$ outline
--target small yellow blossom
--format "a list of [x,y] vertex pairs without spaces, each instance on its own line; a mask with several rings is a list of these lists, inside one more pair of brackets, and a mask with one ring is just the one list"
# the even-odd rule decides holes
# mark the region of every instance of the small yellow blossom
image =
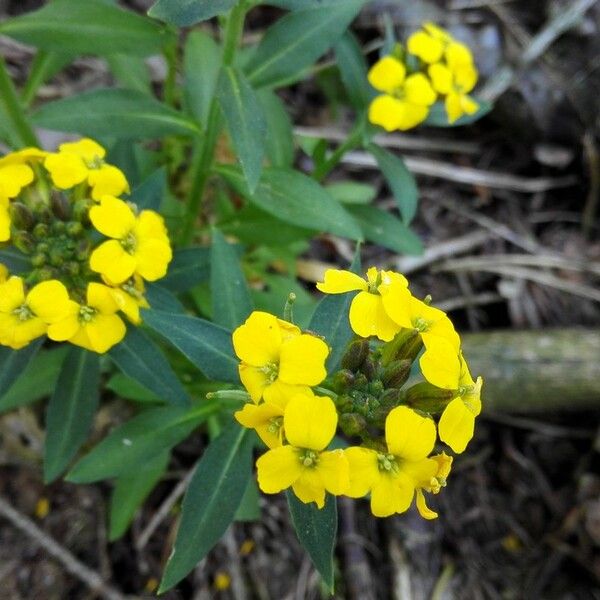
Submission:
[[410,36],[407,41],[407,48],[409,53],[416,56],[426,63],[434,63],[440,60],[444,53],[445,47],[452,41],[452,37],[447,31],[427,21],[423,26],[423,30],[417,31]]
[[222,571],[220,571],[215,574],[214,585],[215,589],[219,591],[224,591],[230,588],[231,584],[231,579],[229,575]]
[[289,396],[294,392],[307,391],[307,386],[318,385],[326,376],[325,361],[329,353],[329,348],[322,340],[312,335],[304,334],[295,326],[265,312],[254,311],[245,322],[233,332],[233,343],[236,354],[240,359],[239,372],[241,380],[254,402],[258,403],[263,396],[266,401],[274,403],[282,396]]
[[255,547],[255,543],[254,541],[250,539],[245,539],[240,548],[240,555],[242,556],[246,556],[250,554],[254,549]]
[[35,510],[35,516],[39,519],[44,519],[49,514],[50,508],[50,503],[47,497],[40,497],[36,503]]
[[460,359],[460,375],[457,382],[452,389],[458,389],[458,394],[445,408],[438,425],[440,439],[451,447],[454,452],[462,453],[473,436],[475,419],[480,414],[482,406],[481,399],[481,389],[484,382],[480,376],[474,382],[467,364],[461,354]]
[[49,325],[62,319],[69,309],[71,303],[67,290],[63,284],[55,280],[46,281],[38,284],[26,294],[23,280],[19,277],[13,276],[0,285],[0,344],[19,350],[33,340],[45,334]]
[[381,126],[388,131],[410,129],[426,119],[429,109],[436,99],[436,94],[426,76],[420,72],[406,76],[406,68],[399,60],[391,56],[387,56],[380,59],[370,70],[368,76],[369,81],[375,89],[384,93],[373,100],[369,108],[369,120],[373,123]]
[[445,105],[450,124],[454,122],[465,114],[471,115],[475,113],[480,105],[467,94],[475,87],[478,78],[477,71],[473,64],[459,64],[454,69],[441,63],[437,63],[429,66],[429,73],[434,89],[439,93],[446,96],[445,101]]
[[264,402],[258,405],[251,403],[246,403],[242,410],[237,411],[234,415],[238,422],[245,427],[254,429],[266,446],[270,448],[275,448],[282,445],[283,437],[283,421],[284,409],[281,405]]
[[141,308],[149,308],[149,304],[144,296],[145,288],[142,278],[135,273],[133,277],[117,286],[105,278],[105,283],[109,285],[111,294],[119,308],[133,324],[138,325],[142,322],[140,311]]
[[54,185],[61,189],[69,189],[85,181],[92,187],[92,199],[99,200],[106,195],[116,196],[129,192],[129,186],[123,173],[117,168],[104,162],[106,152],[104,148],[91,139],[85,138],[75,142],[62,143],[58,148],[58,152],[47,156],[44,165],[50,174]]
[[47,153],[35,148],[25,148],[23,150],[11,153],[0,158],[0,199],[12,199],[17,197],[21,193],[22,189],[32,183],[35,177],[33,169],[28,163],[44,158]]
[[112,196],[104,196],[99,203],[90,209],[89,216],[92,223],[99,232],[112,239],[103,243],[94,250],[90,258],[90,266],[93,271],[100,273],[110,281],[119,284],[127,280],[136,273],[148,281],[155,281],[165,276],[172,257],[172,251],[163,219],[159,214],[151,210],[143,210],[139,215],[135,215],[132,209],[126,202]]
[[116,313],[120,308],[113,298],[110,287],[97,283],[89,283],[87,290],[87,303],[82,305],[72,301],[68,313],[63,319],[50,325],[48,329],[48,338],[57,341],[66,341],[91,351],[99,353],[104,353],[124,339],[126,328],[120,317]]
[[264,493],[276,493],[291,487],[298,498],[305,503],[315,502],[320,509],[324,506],[326,491],[335,495],[345,494],[349,481],[348,461],[343,450],[324,451],[335,435],[338,418],[335,406],[330,398],[303,394],[298,394],[289,401],[285,409],[284,418],[285,437],[288,444],[269,450],[257,460],[257,472],[259,486]]
[[451,468],[453,458],[442,452],[441,454],[429,457],[437,463],[437,471],[431,479],[419,482],[416,492],[416,505],[419,512],[422,517],[428,520],[437,518],[438,514],[427,506],[424,494],[426,492],[434,494],[438,494],[442,487],[445,487]]
[[[354,273],[348,271],[330,269],[325,272],[324,281],[317,283],[317,289],[328,294],[335,294],[358,291],[352,302],[349,314],[349,318],[352,329],[358,335],[365,338],[375,336],[384,341],[390,341],[398,332],[400,328],[385,308],[384,298],[397,288],[406,289],[408,285],[407,280],[400,274],[389,271],[378,271],[375,267],[371,267],[367,272],[366,280]],[[394,303],[388,300],[389,305]]]
[[435,423],[429,418],[424,417],[406,406],[400,406],[391,410],[386,419],[385,425],[386,453],[363,447],[353,447],[346,449],[345,454],[348,460],[350,469],[350,481],[346,495],[356,498],[371,494],[371,512],[378,517],[384,517],[404,512],[409,508],[415,495],[415,491],[423,481],[430,482],[438,470],[438,462],[428,457],[433,448],[436,437]]

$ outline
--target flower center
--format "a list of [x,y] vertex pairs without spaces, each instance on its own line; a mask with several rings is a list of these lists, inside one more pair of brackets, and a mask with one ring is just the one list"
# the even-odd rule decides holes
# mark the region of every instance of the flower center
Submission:
[[79,313],[79,321],[84,324],[92,322],[97,314],[97,310],[89,306],[81,306]]
[[27,304],[23,304],[12,311],[12,313],[19,319],[17,320],[24,322],[31,319],[35,317],[35,315],[32,311]]
[[315,467],[318,463],[319,458],[318,456],[318,452],[308,449],[304,449],[306,450],[301,451],[299,455],[299,460],[301,464],[305,467]]
[[377,457],[378,465],[379,470],[391,474],[395,474],[399,472],[399,467],[398,462],[395,456],[391,454],[378,453]]
[[135,252],[137,245],[137,239],[133,232],[129,232],[126,237],[121,240],[121,244],[127,253],[132,254]]
[[430,322],[425,319],[422,317],[416,317],[418,318],[414,319],[412,323],[414,328],[420,332],[420,333],[428,331],[430,327]]
[[278,434],[282,426],[283,422],[283,417],[272,417],[268,422],[267,431],[272,434]]
[[372,294],[379,295],[379,287],[382,283],[382,274],[378,270],[377,275],[374,279],[369,277],[368,280],[368,292]]
[[270,383],[274,383],[278,378],[279,366],[277,363],[269,363],[265,365],[260,369],[264,372],[267,378]]
[[135,299],[140,300],[143,298],[143,294],[135,285],[134,281],[128,281],[121,286],[121,289],[130,296],[134,297]]

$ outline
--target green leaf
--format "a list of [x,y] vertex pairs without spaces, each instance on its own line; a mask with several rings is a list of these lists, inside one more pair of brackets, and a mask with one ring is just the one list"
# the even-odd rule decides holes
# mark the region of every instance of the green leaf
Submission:
[[[349,293],[325,295],[319,303],[316,308],[308,328],[312,332],[324,337],[331,350],[327,360],[327,372],[332,373],[338,370],[343,355],[349,342],[355,337],[351,328],[348,316],[352,301],[356,294],[352,292]],[[353,272],[360,274],[361,269],[360,254],[359,248],[357,248],[353,262],[349,269]]]
[[341,78],[349,98],[353,106],[359,109],[364,108],[371,100],[373,96],[373,91],[368,82],[367,75],[368,69],[366,61],[356,37],[348,30],[337,43],[335,46],[335,53]]
[[39,50],[36,54],[31,64],[26,82],[22,89],[21,98],[24,107],[28,107],[33,101],[40,86],[62,70],[65,67],[72,62],[74,57],[69,54],[65,54],[61,52],[50,52]]
[[294,159],[294,143],[292,122],[281,99],[273,91],[266,89],[261,89],[258,95],[260,101],[267,119],[267,128],[268,134],[266,140],[266,152],[272,166],[279,167],[291,167]]
[[445,128],[471,124],[477,121],[487,114],[492,110],[493,106],[491,102],[483,100],[473,97],[473,98],[479,105],[479,109],[473,115],[464,115],[453,123],[449,123],[447,114],[443,102],[438,102],[431,106],[428,116],[424,123],[426,125]]
[[161,167],[155,171],[131,192],[131,201],[135,203],[141,211],[147,209],[156,211],[160,210],[162,201],[167,193],[167,172],[165,167]]
[[99,402],[100,362],[97,354],[73,346],[69,351],[61,370],[55,390],[49,402],[46,415],[46,434],[44,460],[44,479],[46,483],[53,481],[64,471],[87,437]]
[[360,223],[366,239],[400,254],[415,255],[421,255],[423,251],[422,243],[418,236],[392,214],[373,206],[356,206],[348,207],[350,211]]
[[[151,307],[155,309],[175,313],[185,313],[185,308],[175,295],[171,293],[168,289],[157,283],[149,283],[146,288],[146,298]],[[163,283],[164,279],[160,281]]]
[[175,314],[153,310],[143,310],[144,323],[163,337],[171,344],[177,348],[201,371],[209,378],[214,380],[235,383],[239,383],[238,368],[238,362],[234,354],[230,331],[203,319],[185,315]]
[[313,179],[293,169],[265,168],[260,182],[255,192],[251,193],[239,170],[230,166],[221,166],[216,169],[238,192],[263,210],[283,221],[308,229],[327,232],[357,240],[362,238],[362,233],[358,224],[326,190]]
[[109,517],[109,541],[113,542],[124,535],[132,521],[138,509],[165,473],[171,453],[167,451],[156,456],[132,471],[121,476],[117,479],[111,497]]
[[412,221],[416,213],[419,195],[417,186],[414,177],[407,168],[401,158],[373,144],[369,144],[368,150],[375,158],[391,190],[401,214],[403,222],[407,225]]
[[370,204],[375,198],[377,194],[377,190],[372,186],[367,184],[350,181],[340,181],[326,186],[327,191],[337,200],[344,204]]
[[291,75],[298,73],[310,66],[328,50],[343,33],[367,0],[346,0],[338,3],[319,4],[290,13],[279,20],[269,28],[255,52],[251,56],[246,69],[250,83],[256,87],[275,86],[289,79]]
[[88,483],[123,475],[142,465],[173,447],[185,438],[218,409],[218,403],[211,401],[205,401],[193,408],[171,407],[163,407],[148,409],[124,424],[116,428],[87,454],[76,463],[67,476],[67,480],[76,483]]
[[152,95],[151,79],[149,69],[143,57],[124,54],[117,54],[107,57],[107,62],[113,75],[118,83],[124,88],[136,90],[147,95]]
[[187,27],[197,23],[225,13],[231,9],[237,2],[237,0],[158,0],[150,9],[148,13],[150,16],[180,27]]
[[162,284],[174,292],[184,292],[199,284],[207,281],[210,276],[210,249],[207,247],[190,247],[192,248],[179,249],[175,250],[173,259],[169,267],[167,275],[161,281]]
[[45,50],[76,54],[95,54],[106,56],[120,53],[145,56],[158,53],[165,45],[174,41],[174,35],[158,24],[144,17],[129,11],[123,10],[102,0],[54,0],[38,10],[8,20],[0,24],[0,33]]
[[251,478],[249,481],[241,501],[234,518],[236,522],[247,522],[258,521],[260,518],[260,493],[255,479]]
[[21,406],[30,404],[50,395],[55,388],[61,367],[67,352],[67,347],[63,346],[52,350],[44,350],[36,355],[6,393],[0,397],[0,412],[5,412]]
[[41,347],[43,340],[39,339],[19,350],[14,350],[7,347],[0,347],[0,398],[9,391],[12,386],[19,377],[26,369]]
[[211,276],[210,285],[212,292],[212,318],[215,323],[231,330],[239,326],[249,315],[253,308],[247,283],[240,264],[238,254],[233,246],[229,244],[218,230],[214,230],[212,239],[211,252]]
[[327,494],[325,504],[322,509],[317,508],[315,503],[306,504],[302,502],[291,492],[286,492],[292,523],[301,544],[309,555],[315,567],[333,595],[334,589],[334,572],[333,555],[336,543],[337,529],[337,506],[335,497]]
[[173,551],[166,566],[159,593],[165,592],[181,581],[221,538],[234,518],[248,484],[252,471],[252,458],[253,440],[249,431],[240,427],[236,422],[232,422],[209,446],[199,462],[183,501],[181,519]]
[[119,397],[138,402],[149,403],[157,403],[162,404],[164,401],[135,380],[119,372],[114,374],[107,383],[105,387],[115,393]]
[[254,191],[260,178],[265,150],[265,142],[267,127],[263,109],[254,91],[243,75],[232,67],[223,67],[220,77],[217,90],[217,97],[225,118],[227,128],[246,178],[250,191]]
[[32,115],[32,121],[37,126],[57,131],[72,132],[95,137],[107,137],[121,139],[147,139],[160,138],[166,135],[195,135],[200,133],[198,126],[188,117],[145,94],[134,90],[108,88],[93,90],[45,104]]
[[221,65],[221,50],[213,38],[203,31],[193,31],[187,36],[184,53],[184,101],[187,112],[195,117],[205,130],[208,121],[211,104],[216,89]]
[[0,263],[6,266],[11,273],[12,274],[20,274],[30,270],[32,268],[29,257],[13,247],[0,249]]
[[137,327],[130,327],[126,336],[122,342],[110,350],[109,356],[122,372],[137,381],[162,400],[169,404],[184,406],[189,404],[189,397],[163,353],[153,341]]

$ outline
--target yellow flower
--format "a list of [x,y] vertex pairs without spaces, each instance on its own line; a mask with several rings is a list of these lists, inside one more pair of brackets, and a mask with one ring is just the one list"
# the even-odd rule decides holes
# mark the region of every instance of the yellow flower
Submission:
[[275,448],[282,445],[283,431],[283,422],[284,408],[280,405],[264,402],[258,405],[251,403],[247,403],[242,410],[237,411],[234,415],[238,422],[245,427],[254,429],[266,446],[270,448]]
[[437,63],[430,66],[428,70],[434,89],[439,93],[446,96],[445,101],[446,112],[450,123],[452,123],[465,114],[474,114],[480,105],[467,94],[475,87],[478,76],[477,71],[472,63],[457,63],[453,68],[441,63]]
[[109,287],[112,296],[119,308],[133,324],[138,325],[142,322],[140,311],[141,308],[149,308],[149,304],[144,296],[145,288],[142,278],[138,275],[134,275],[133,277],[118,286],[114,286],[110,281],[105,278],[105,282]]
[[368,76],[369,81],[374,88],[384,93],[373,100],[369,108],[369,120],[373,123],[381,126],[388,131],[409,129],[424,121],[427,116],[429,108],[436,100],[436,94],[426,76],[421,73],[417,73],[407,76],[405,66],[398,60],[390,55],[380,59],[370,70]]
[[386,419],[385,432],[387,451],[382,452],[362,447],[353,447],[346,449],[345,454],[348,460],[350,469],[350,482],[346,495],[356,498],[362,497],[371,492],[371,512],[378,517],[384,517],[404,512],[411,506],[416,489],[422,481],[430,481],[439,468],[436,461],[427,457],[433,449],[436,437],[436,432],[433,420],[422,416],[406,406],[400,406],[391,410]]
[[451,385],[458,380],[460,371],[459,354],[460,340],[451,321],[444,312],[439,309],[432,307],[412,296],[408,290],[396,285],[396,289],[382,297],[384,306],[387,313],[394,322],[401,327],[414,329],[418,331],[425,347],[425,351],[419,361],[423,375],[431,384],[448,389],[456,389]]
[[136,273],[148,281],[155,281],[165,276],[172,254],[168,236],[162,217],[152,210],[143,210],[137,217],[128,204],[124,201],[111,196],[104,196],[98,205],[91,207],[89,214],[90,220],[97,230],[113,240],[104,242],[94,250],[90,258],[90,268],[116,284],[124,282]]
[[484,381],[479,376],[475,382],[470,373],[467,363],[461,354],[460,359],[460,376],[458,382],[458,395],[445,408],[438,425],[440,439],[451,447],[454,452],[462,453],[473,436],[475,419],[481,412],[481,389]]
[[123,173],[116,167],[106,164],[103,159],[106,153],[105,149],[91,139],[85,138],[75,142],[62,143],[58,148],[58,152],[47,156],[44,165],[50,174],[54,185],[61,189],[69,189],[82,182],[86,181],[92,189],[92,199],[99,200],[106,195],[117,196],[129,191],[129,186]]
[[126,333],[126,326],[117,314],[119,307],[112,296],[110,287],[97,283],[88,283],[86,304],[81,305],[71,301],[68,313],[64,318],[48,326],[48,338],[57,341],[66,341],[91,351],[99,353],[104,353],[123,339]]
[[[325,273],[324,281],[316,284],[317,289],[328,294],[336,294],[354,291],[359,291],[352,302],[349,314],[349,318],[352,329],[358,335],[365,338],[373,335],[384,341],[390,341],[400,329],[397,323],[393,321],[390,314],[386,311],[384,298],[396,289],[406,289],[409,283],[402,275],[389,271],[378,271],[374,266],[367,270],[367,280],[349,271],[328,269]],[[389,305],[394,302],[388,301]]]
[[412,34],[407,41],[407,48],[409,53],[416,56],[426,63],[434,63],[438,61],[442,58],[446,46],[452,41],[452,37],[448,32],[432,23],[428,22],[423,24],[423,29]]
[[326,377],[325,361],[329,353],[329,349],[324,341],[312,335],[304,334],[295,326],[265,312],[254,311],[245,322],[233,332],[233,344],[236,354],[241,360],[239,367],[240,378],[254,402],[258,403],[261,398],[274,403],[283,394],[289,397],[293,392],[306,391],[307,387],[317,385]]
[[35,177],[33,169],[27,162],[44,158],[47,153],[35,148],[26,148],[20,151],[11,153],[1,158],[0,159],[0,199],[12,199],[18,196],[23,188],[32,183]]
[[429,457],[437,463],[437,470],[433,477],[428,480],[424,480],[420,482],[416,490],[416,505],[419,512],[422,517],[428,520],[437,518],[438,514],[427,506],[424,494],[424,492],[438,494],[442,487],[445,487],[451,468],[453,458],[442,452],[441,454]]
[[0,285],[0,344],[16,349],[20,349],[28,344],[33,340],[45,334],[49,324],[57,322],[67,314],[71,304],[67,290],[63,284],[55,280],[43,282],[33,287],[26,295],[23,280],[19,277],[13,276]]
[[283,421],[286,439],[289,445],[284,445],[270,450],[258,459],[257,464],[258,484],[264,493],[277,493],[291,486],[297,497],[304,503],[315,502],[320,509],[324,506],[325,492],[337,495],[345,493],[349,482],[348,463],[343,450],[325,451],[335,434],[338,419],[335,407],[331,398],[302,394],[293,397],[286,406]]

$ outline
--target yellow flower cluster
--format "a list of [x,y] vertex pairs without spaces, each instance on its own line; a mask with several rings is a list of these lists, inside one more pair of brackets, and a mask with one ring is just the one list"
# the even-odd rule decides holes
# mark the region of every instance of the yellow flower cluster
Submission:
[[390,55],[382,57],[369,71],[368,78],[372,86],[381,93],[372,102],[369,108],[369,120],[387,131],[410,129],[423,122],[427,117],[431,107],[439,97],[443,99],[449,123],[453,123],[465,114],[474,114],[479,108],[479,104],[468,95],[477,84],[478,74],[470,48],[456,40],[446,31],[431,23],[425,23],[422,29],[414,33],[408,38],[406,51],[402,50],[398,56]]
[[[118,168],[105,162],[106,150],[90,138],[60,145],[56,152],[48,152],[35,148],[27,148],[0,158],[0,244],[11,244],[29,258],[30,269],[11,276],[6,266],[0,264],[0,344],[18,350],[44,334],[54,341],[65,341],[102,354],[122,340],[126,333],[126,325],[118,313],[122,312],[133,324],[140,324],[140,308],[146,307],[144,280],[155,281],[165,275],[172,256],[170,242],[162,217],[152,210],[137,211],[137,206],[117,197],[130,192],[126,177]],[[110,239],[98,243],[99,233]]]
[[[257,461],[258,484],[264,493],[277,493],[290,487],[301,501],[323,507],[326,493],[357,498],[369,495],[373,514],[380,517],[405,512],[414,501],[422,517],[432,519],[438,515],[427,506],[424,493],[436,494],[445,486],[453,458],[442,451],[433,452],[438,438],[458,454],[463,451],[473,434],[475,418],[481,410],[481,378],[474,382],[460,350],[460,338],[445,313],[411,296],[406,279],[398,273],[370,268],[365,279],[349,271],[329,270],[317,288],[329,294],[357,291],[349,312],[350,325],[359,338],[348,347],[339,372],[327,374],[325,364],[329,351],[326,341],[270,314],[256,311],[233,334],[233,346],[240,360],[239,375],[250,399],[234,416],[244,426],[255,430],[268,449]],[[419,362],[425,382],[403,391],[399,389],[407,379],[411,364],[423,349]],[[334,439],[338,428],[347,436],[362,442],[345,448],[341,438]],[[434,417],[441,413],[437,426]]]

